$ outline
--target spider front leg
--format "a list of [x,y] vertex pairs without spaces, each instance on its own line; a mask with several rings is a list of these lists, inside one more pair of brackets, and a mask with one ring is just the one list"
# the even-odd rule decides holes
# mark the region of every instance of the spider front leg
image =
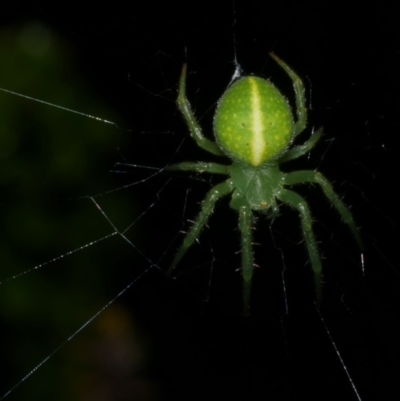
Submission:
[[311,137],[302,145],[300,145],[296,146],[291,149],[290,149],[285,153],[283,155],[279,160],[279,164],[285,162],[295,159],[302,156],[308,152],[314,147],[321,137],[323,133],[323,130],[321,126],[317,131],[313,133]]
[[305,129],[307,121],[307,110],[305,96],[305,90],[304,85],[300,77],[295,73],[291,67],[290,67],[282,60],[272,52],[268,54],[282,67],[292,80],[293,86],[295,92],[296,110],[297,120],[295,123],[294,137],[301,133]]
[[189,231],[184,239],[183,243],[180,248],[173,261],[167,270],[167,274],[170,274],[180,261],[188,249],[194,242],[199,235],[201,230],[206,223],[213,210],[215,203],[222,197],[227,195],[233,191],[234,186],[230,179],[224,182],[217,185],[210,190],[206,197],[204,201],[200,212],[194,223],[191,227]]
[[321,272],[322,268],[317,246],[312,228],[312,217],[307,203],[304,198],[295,192],[288,190],[282,190],[278,195],[278,199],[296,209],[297,209],[300,215],[303,234],[308,251],[312,269],[314,273],[314,280],[315,284],[317,305],[320,305],[322,296],[321,279]]
[[217,163],[207,162],[183,162],[175,164],[166,167],[165,169],[168,170],[194,171],[200,173],[205,173],[203,172],[218,174],[222,174],[229,175],[229,166],[222,165]]
[[186,93],[186,84],[187,68],[187,64],[183,64],[179,85],[178,99],[177,100],[178,107],[182,114],[189,128],[191,135],[196,142],[198,146],[207,151],[215,155],[222,156],[225,155],[218,146],[212,141],[207,138],[203,136],[202,130],[195,117],[191,107],[190,103],[187,98]]
[[351,230],[356,240],[361,251],[363,250],[363,244],[351,213],[333,189],[332,185],[330,183],[320,172],[306,170],[304,171],[297,171],[286,174],[284,178],[284,185],[290,185],[306,183],[315,183],[319,185],[327,198],[340,214],[343,220]]

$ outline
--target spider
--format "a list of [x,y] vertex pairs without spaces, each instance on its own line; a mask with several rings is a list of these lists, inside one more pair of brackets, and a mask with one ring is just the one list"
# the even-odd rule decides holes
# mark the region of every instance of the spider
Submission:
[[317,305],[321,300],[321,263],[312,226],[312,218],[308,204],[303,197],[286,187],[304,183],[314,183],[319,185],[327,198],[336,209],[353,234],[360,248],[362,248],[362,242],[351,213],[336,193],[328,180],[319,171],[303,170],[286,173],[279,170],[279,164],[301,157],[313,148],[322,135],[322,128],[318,129],[310,138],[301,145],[291,147],[293,141],[306,127],[307,113],[304,84],[297,74],[282,60],[271,51],[270,55],[291,79],[295,94],[296,120],[294,120],[288,101],[270,81],[254,76],[244,76],[232,84],[226,91],[218,102],[214,118],[215,143],[205,137],[186,96],[186,86],[187,64],[183,65],[179,85],[177,104],[188,126],[191,135],[199,147],[217,156],[226,156],[233,161],[229,166],[211,162],[184,162],[171,165],[167,169],[227,175],[228,179],[214,186],[208,193],[202,204],[200,212],[184,239],[168,270],[170,274],[197,238],[212,212],[216,202],[222,197],[231,194],[230,206],[238,212],[241,238],[244,313],[248,315],[254,263],[253,258],[251,228],[253,220],[253,212],[267,212],[270,217],[278,216],[279,203],[284,203],[297,210],[300,215],[301,226],[314,276]]

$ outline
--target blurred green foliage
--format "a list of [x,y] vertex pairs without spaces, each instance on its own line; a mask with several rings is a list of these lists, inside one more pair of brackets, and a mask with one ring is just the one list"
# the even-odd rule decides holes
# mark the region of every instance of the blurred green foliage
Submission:
[[[0,245],[0,315],[2,330],[1,341],[8,374],[2,378],[1,392],[5,393],[108,301],[115,292],[108,282],[111,269],[118,269],[114,261],[123,241],[115,237],[13,279],[21,273],[110,233],[112,229],[87,197],[112,189],[112,160],[126,133],[104,123],[4,92],[0,92],[0,213],[2,237]],[[120,123],[121,118],[80,74],[78,62],[71,47],[42,24],[29,23],[0,30],[0,87],[28,96]],[[106,378],[99,379],[90,369],[95,365],[96,346],[90,346],[91,339],[100,344],[105,333],[118,332],[117,343],[130,347],[140,336],[129,313],[116,305],[75,340],[72,348],[58,354],[10,395],[10,399],[71,400],[88,399],[90,394],[99,390],[99,384],[108,382]],[[130,221],[134,208],[134,200],[119,196],[110,196],[105,199],[107,209],[116,221]],[[131,360],[126,369],[137,369],[136,364]],[[113,310],[117,310],[117,317],[111,318]]]

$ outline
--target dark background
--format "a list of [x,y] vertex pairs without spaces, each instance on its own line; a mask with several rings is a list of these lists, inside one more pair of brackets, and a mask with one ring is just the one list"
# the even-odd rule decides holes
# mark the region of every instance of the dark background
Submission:
[[[115,122],[109,124],[0,92],[1,274],[1,356],[6,373],[1,377],[1,395],[6,393],[130,283],[131,287],[7,396],[7,400],[171,400],[190,399],[357,400],[352,382],[363,400],[391,400],[399,396],[399,276],[396,246],[398,241],[395,152],[398,132],[400,46],[397,7],[391,2],[378,2],[358,8],[324,3],[289,2],[269,3],[237,0],[209,4],[202,2],[179,6],[173,2],[123,5],[118,2],[82,8],[82,4],[0,3],[0,87]],[[324,267],[324,298],[320,315],[314,306],[312,280],[297,215],[284,205],[274,223],[259,215],[254,236],[257,268],[254,279],[251,317],[241,316],[240,250],[236,216],[225,199],[220,202],[196,246],[191,249],[170,279],[164,273],[182,238],[208,189],[221,178],[161,171],[168,163],[186,160],[215,160],[195,146],[175,105],[181,63],[188,62],[188,96],[206,134],[212,139],[212,120],[215,104],[226,88],[235,70],[235,53],[244,73],[269,78],[293,101],[291,82],[267,55],[271,50],[290,64],[306,82],[310,104],[309,128],[298,140],[306,141],[313,127],[324,126],[325,135],[310,155],[281,168],[286,170],[319,169],[333,182],[336,190],[350,206],[365,242],[365,274],[360,270],[360,251],[347,229],[316,187],[295,188],[310,202]],[[115,231],[90,199],[92,195],[115,226],[125,233],[131,244],[116,235],[93,244]],[[48,264],[23,275],[17,275],[49,260]],[[333,345],[338,349],[352,381],[348,377]]]

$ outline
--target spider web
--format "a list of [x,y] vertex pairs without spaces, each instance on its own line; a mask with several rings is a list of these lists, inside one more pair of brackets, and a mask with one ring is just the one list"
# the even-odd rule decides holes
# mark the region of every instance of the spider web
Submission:
[[[272,222],[258,215],[254,237],[258,268],[254,285],[253,316],[246,320],[238,314],[241,308],[237,218],[223,199],[196,245],[176,272],[176,281],[165,277],[162,271],[175,251],[190,220],[197,214],[200,200],[219,177],[163,173],[163,166],[175,161],[212,159],[186,138],[187,130],[176,110],[175,99],[183,45],[177,50],[163,43],[154,44],[148,27],[145,49],[139,46],[129,50],[131,30],[126,23],[115,40],[95,45],[95,28],[88,23],[82,31],[71,30],[81,43],[92,38],[85,48],[97,53],[118,43],[110,52],[114,62],[105,66],[101,57],[91,67],[79,66],[85,72],[97,70],[98,92],[82,100],[90,85],[74,78],[72,91],[55,83],[68,79],[49,75],[71,61],[57,53],[60,64],[47,60],[44,64],[45,81],[38,81],[33,65],[6,86],[17,92],[36,97],[102,118],[97,120],[7,95],[8,118],[19,121],[16,128],[3,121],[4,155],[18,148],[18,160],[4,168],[15,175],[6,179],[2,205],[5,239],[2,254],[2,316],[9,329],[2,341],[10,367],[3,394],[17,386],[6,398],[33,399],[37,393],[43,399],[83,399],[111,393],[115,400],[130,394],[131,398],[158,399],[163,393],[176,400],[203,383],[205,392],[214,387],[256,399],[259,394],[280,394],[281,399],[313,399],[316,395],[335,400],[335,393],[365,401],[379,387],[381,400],[392,396],[390,381],[397,373],[392,365],[398,355],[395,340],[399,280],[393,243],[397,228],[387,171],[392,171],[394,143],[388,133],[395,130],[390,99],[370,105],[364,100],[380,87],[367,81],[368,74],[351,68],[337,71],[339,64],[334,64],[327,80],[318,69],[327,73],[329,52],[314,44],[324,62],[316,56],[305,66],[295,66],[299,72],[311,71],[313,113],[310,125],[327,127],[327,135],[310,156],[287,166],[288,171],[303,168],[317,168],[326,174],[352,209],[366,242],[365,274],[361,269],[355,242],[316,188],[297,188],[308,199],[315,218],[315,228],[324,260],[326,307],[320,316],[312,306],[310,276],[296,214],[282,206],[280,217]],[[190,29],[189,96],[206,132],[211,132],[213,105],[228,83],[235,66],[232,57],[232,38],[221,37],[212,56],[195,41],[210,41],[203,32],[199,37]],[[271,42],[250,45],[237,23],[247,50],[238,45],[238,56],[246,72],[255,71],[254,64],[286,93],[291,93],[290,83],[267,59],[265,49],[296,54],[286,41],[271,35]],[[35,48],[29,40],[47,33],[30,31],[23,36],[20,29],[4,35],[3,46]],[[387,43],[386,67],[395,52]],[[18,129],[24,133],[17,145],[11,141]],[[246,8],[237,6],[241,20],[247,20]],[[185,377],[185,384],[178,393],[175,383]],[[331,51],[337,47],[325,39],[323,44]],[[305,361],[315,366],[303,373]],[[110,15],[107,34],[116,20]],[[24,60],[13,56],[19,65],[27,65]],[[114,77],[114,82],[104,82],[104,77]],[[29,121],[29,128],[21,127],[23,121]],[[17,68],[7,63],[9,72]],[[34,375],[24,378],[34,367]],[[42,29],[31,25],[24,29]]]

